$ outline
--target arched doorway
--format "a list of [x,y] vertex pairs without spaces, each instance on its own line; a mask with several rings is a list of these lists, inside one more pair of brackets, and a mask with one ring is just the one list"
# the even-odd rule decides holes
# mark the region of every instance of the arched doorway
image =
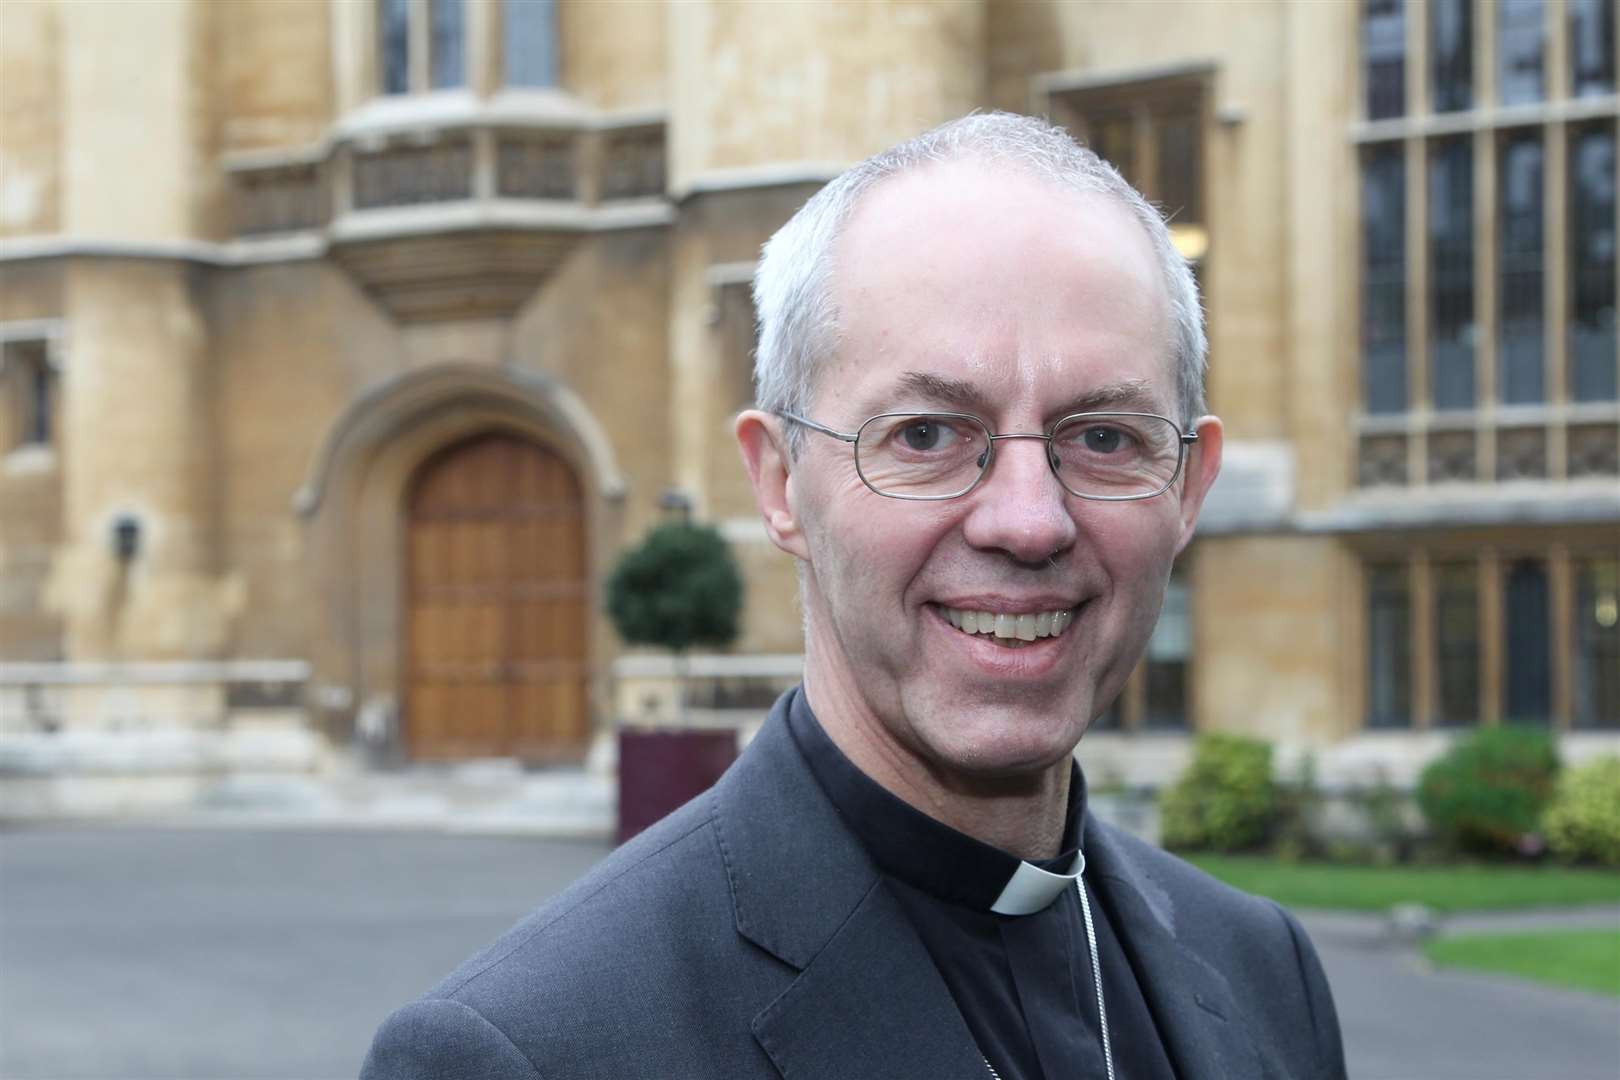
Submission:
[[417,470],[407,493],[405,578],[407,602],[404,721],[407,753],[417,760],[509,756],[539,763],[583,759],[589,732],[586,702],[587,595],[583,500],[577,476],[562,458],[537,443],[504,432],[466,439],[435,455]]

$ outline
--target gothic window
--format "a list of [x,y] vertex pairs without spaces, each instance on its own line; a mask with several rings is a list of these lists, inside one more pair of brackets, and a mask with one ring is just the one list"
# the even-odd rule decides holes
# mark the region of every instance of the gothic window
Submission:
[[1498,96],[1501,103],[1507,105],[1534,103],[1543,98],[1543,51],[1545,14],[1541,0],[1497,0],[1495,7],[1497,22],[1496,43]]
[[1367,0],[1363,12],[1363,41],[1365,104],[1367,119],[1374,120],[1402,116],[1405,111],[1405,13],[1403,0]]
[[1407,407],[1406,333],[1405,162],[1401,144],[1375,146],[1365,151],[1362,162],[1363,287],[1362,299],[1363,385],[1365,407],[1369,413],[1401,412]]
[[1620,331],[1616,318],[1616,138],[1613,124],[1599,121],[1569,128],[1570,297],[1568,357],[1570,394],[1575,401],[1615,401],[1617,394],[1616,341]]
[[1612,44],[1615,38],[1615,0],[1565,0],[1568,16],[1571,92],[1574,97],[1615,93],[1615,56]]
[[1433,141],[1429,146],[1427,215],[1429,235],[1431,332],[1430,339],[1431,395],[1436,409],[1471,409],[1475,403],[1473,192],[1472,139],[1462,136]]
[[[1617,240],[1616,197],[1615,0],[1427,0],[1362,0],[1360,10],[1364,120],[1354,127],[1359,176],[1359,349],[1362,414],[1357,417],[1356,483],[1361,487],[1528,480],[1549,483],[1620,474],[1620,421],[1608,406],[1620,397],[1616,317]],[[1406,49],[1419,49],[1425,93],[1406,94]]]
[[1411,601],[1407,569],[1403,564],[1371,566],[1367,574],[1367,723],[1369,727],[1411,727]]
[[1436,657],[1437,706],[1435,720],[1442,725],[1466,725],[1478,723],[1480,715],[1480,662],[1478,570],[1472,561],[1439,564],[1433,569],[1434,611],[1434,638]]
[[1194,703],[1192,697],[1194,653],[1193,593],[1190,578],[1190,562],[1186,554],[1174,566],[1161,610],[1143,658],[1116,699],[1092,722],[1091,731],[1131,731],[1184,732],[1194,727]]
[[466,83],[463,0],[429,0],[431,86],[436,89],[462,86]]
[[1431,0],[1429,7],[1429,29],[1432,109],[1436,112],[1448,112],[1471,108],[1473,91],[1472,68],[1472,0]]
[[1144,662],[1145,704],[1142,719],[1146,727],[1180,729],[1189,727],[1189,681],[1192,646],[1191,595],[1186,576],[1179,564],[1167,587],[1162,609],[1149,642]]
[[391,95],[460,87],[468,84],[467,64],[466,0],[376,0],[375,12],[377,51],[378,88],[381,93]]
[[1551,680],[1549,588],[1545,563],[1536,559],[1521,559],[1509,566],[1505,581],[1503,635],[1504,677],[1504,717],[1511,722],[1547,724],[1551,711]]
[[1544,401],[1543,252],[1543,191],[1544,149],[1540,131],[1533,129],[1509,133],[1499,145],[1498,270],[1499,321],[1498,332],[1498,396],[1504,403],[1517,404]]
[[1573,722],[1580,727],[1620,727],[1620,558],[1595,557],[1577,562],[1575,578],[1573,674]]
[[1114,166],[1129,183],[1165,212],[1177,248],[1201,274],[1209,246],[1204,199],[1204,141],[1206,96],[1205,81],[1197,76],[1127,82],[1055,94],[1053,104],[1063,123],[1083,142]]
[[1592,542],[1588,532],[1548,538],[1541,547],[1499,551],[1466,537],[1439,538],[1397,559],[1383,554],[1365,565],[1366,655],[1366,727],[1438,728],[1508,723],[1571,728],[1620,728],[1620,547]]
[[378,68],[380,75],[380,88],[383,94],[402,94],[410,91],[409,37],[410,0],[379,0],[377,7],[378,47]]
[[49,342],[43,339],[32,338],[5,342],[0,353],[0,405],[5,408],[4,426],[0,429],[8,433],[1,451],[34,446],[50,446],[56,441],[58,378],[50,356]]
[[502,48],[504,84],[516,87],[550,87],[558,84],[557,39],[557,20],[555,0],[504,0],[502,7]]

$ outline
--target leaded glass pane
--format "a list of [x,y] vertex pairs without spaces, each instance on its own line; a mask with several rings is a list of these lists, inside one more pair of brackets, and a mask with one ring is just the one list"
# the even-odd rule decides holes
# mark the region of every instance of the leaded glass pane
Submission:
[[503,39],[504,80],[507,86],[543,87],[554,86],[558,83],[555,0],[505,0],[503,8]]
[[1569,142],[1570,285],[1571,303],[1569,331],[1570,394],[1576,401],[1614,401],[1617,396],[1616,347],[1618,334],[1615,305],[1617,248],[1616,225],[1616,141],[1612,122],[1602,121],[1571,128]]
[[1432,109],[1436,112],[1466,110],[1472,106],[1472,18],[1473,0],[1431,0],[1429,8],[1429,29],[1432,81]]
[[1508,569],[1504,599],[1505,719],[1514,723],[1546,724],[1550,717],[1551,689],[1549,594],[1546,567],[1538,560],[1526,559],[1514,562]]
[[1581,727],[1620,727],[1620,561],[1612,558],[1592,558],[1576,564],[1574,684],[1573,688],[1574,722]]
[[1433,405],[1440,409],[1468,409],[1475,405],[1473,230],[1473,150],[1471,137],[1461,136],[1432,141],[1428,148],[1428,217],[1431,274],[1430,279],[1431,374]]
[[1405,176],[1404,149],[1399,143],[1374,147],[1365,152],[1362,164],[1363,260],[1362,317],[1363,385],[1365,408],[1372,413],[1402,412],[1407,408],[1405,307],[1406,295],[1405,252]]
[[1572,85],[1571,89],[1574,96],[1602,95],[1615,93],[1615,0],[1566,0],[1569,19],[1569,58]]
[[465,84],[464,0],[430,0],[429,11],[431,36],[430,51],[431,85],[435,88],[459,87]]
[[1436,565],[1433,575],[1435,600],[1434,612],[1437,667],[1437,721],[1446,725],[1477,724],[1480,710],[1480,661],[1479,610],[1476,567],[1470,563]]
[[1367,724],[1372,727],[1405,727],[1411,724],[1410,696],[1411,681],[1410,598],[1406,570],[1402,565],[1369,568],[1367,584],[1368,673],[1367,692]]
[[383,94],[400,94],[409,92],[409,0],[378,0],[377,7],[379,84]]
[[1192,639],[1190,592],[1185,577],[1179,573],[1171,575],[1158,621],[1148,644],[1145,667],[1146,687],[1146,726],[1158,728],[1180,728],[1188,726],[1187,688]]
[[1365,0],[1363,12],[1363,50],[1365,94],[1365,106],[1368,119],[1374,120],[1404,115],[1405,109],[1405,33],[1403,0]]
[[1088,127],[1089,145],[1098,155],[1111,164],[1127,181],[1140,188],[1145,186],[1136,174],[1135,161],[1135,126],[1131,117],[1125,113],[1114,112],[1100,114],[1089,118]]
[[1545,17],[1542,0],[1496,0],[1497,26],[1498,93],[1501,104],[1520,104],[1538,102],[1544,97],[1543,81],[1544,27]]
[[1174,225],[1202,224],[1200,157],[1201,126],[1199,114],[1192,111],[1168,113],[1157,118],[1157,148],[1158,178],[1156,200]]
[[1529,130],[1510,135],[1501,142],[1498,156],[1499,220],[1498,296],[1499,303],[1498,362],[1498,394],[1504,403],[1538,403],[1544,400],[1543,273],[1544,224],[1543,219],[1543,145],[1540,130]]

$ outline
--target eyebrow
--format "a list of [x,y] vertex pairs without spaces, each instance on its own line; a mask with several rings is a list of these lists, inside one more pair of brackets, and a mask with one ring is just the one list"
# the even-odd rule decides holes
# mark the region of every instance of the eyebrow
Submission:
[[[1159,412],[1163,407],[1151,383],[1146,380],[1131,379],[1095,387],[1069,399],[1049,415],[1052,420],[1076,413],[1100,411],[1126,411]],[[991,412],[986,395],[970,382],[921,371],[907,371],[901,375],[895,392],[900,397],[920,398],[930,403],[942,404],[979,415]]]

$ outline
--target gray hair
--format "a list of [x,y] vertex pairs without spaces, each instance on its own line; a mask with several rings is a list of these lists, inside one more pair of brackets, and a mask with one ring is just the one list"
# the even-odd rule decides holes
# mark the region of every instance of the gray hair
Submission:
[[[940,126],[882,152],[846,170],[817,192],[764,246],[752,289],[759,330],[754,372],[757,407],[804,414],[812,398],[817,364],[836,347],[837,319],[831,285],[834,246],[861,197],[888,178],[926,164],[965,160],[1006,164],[1070,190],[1113,197],[1125,206],[1147,231],[1165,281],[1172,326],[1171,354],[1175,365],[1180,422],[1188,426],[1203,413],[1207,342],[1197,284],[1189,265],[1173,245],[1165,218],[1096,153],[1074,141],[1066,131],[1041,119],[1002,112],[972,114]],[[795,449],[801,436],[795,424],[788,438]]]

